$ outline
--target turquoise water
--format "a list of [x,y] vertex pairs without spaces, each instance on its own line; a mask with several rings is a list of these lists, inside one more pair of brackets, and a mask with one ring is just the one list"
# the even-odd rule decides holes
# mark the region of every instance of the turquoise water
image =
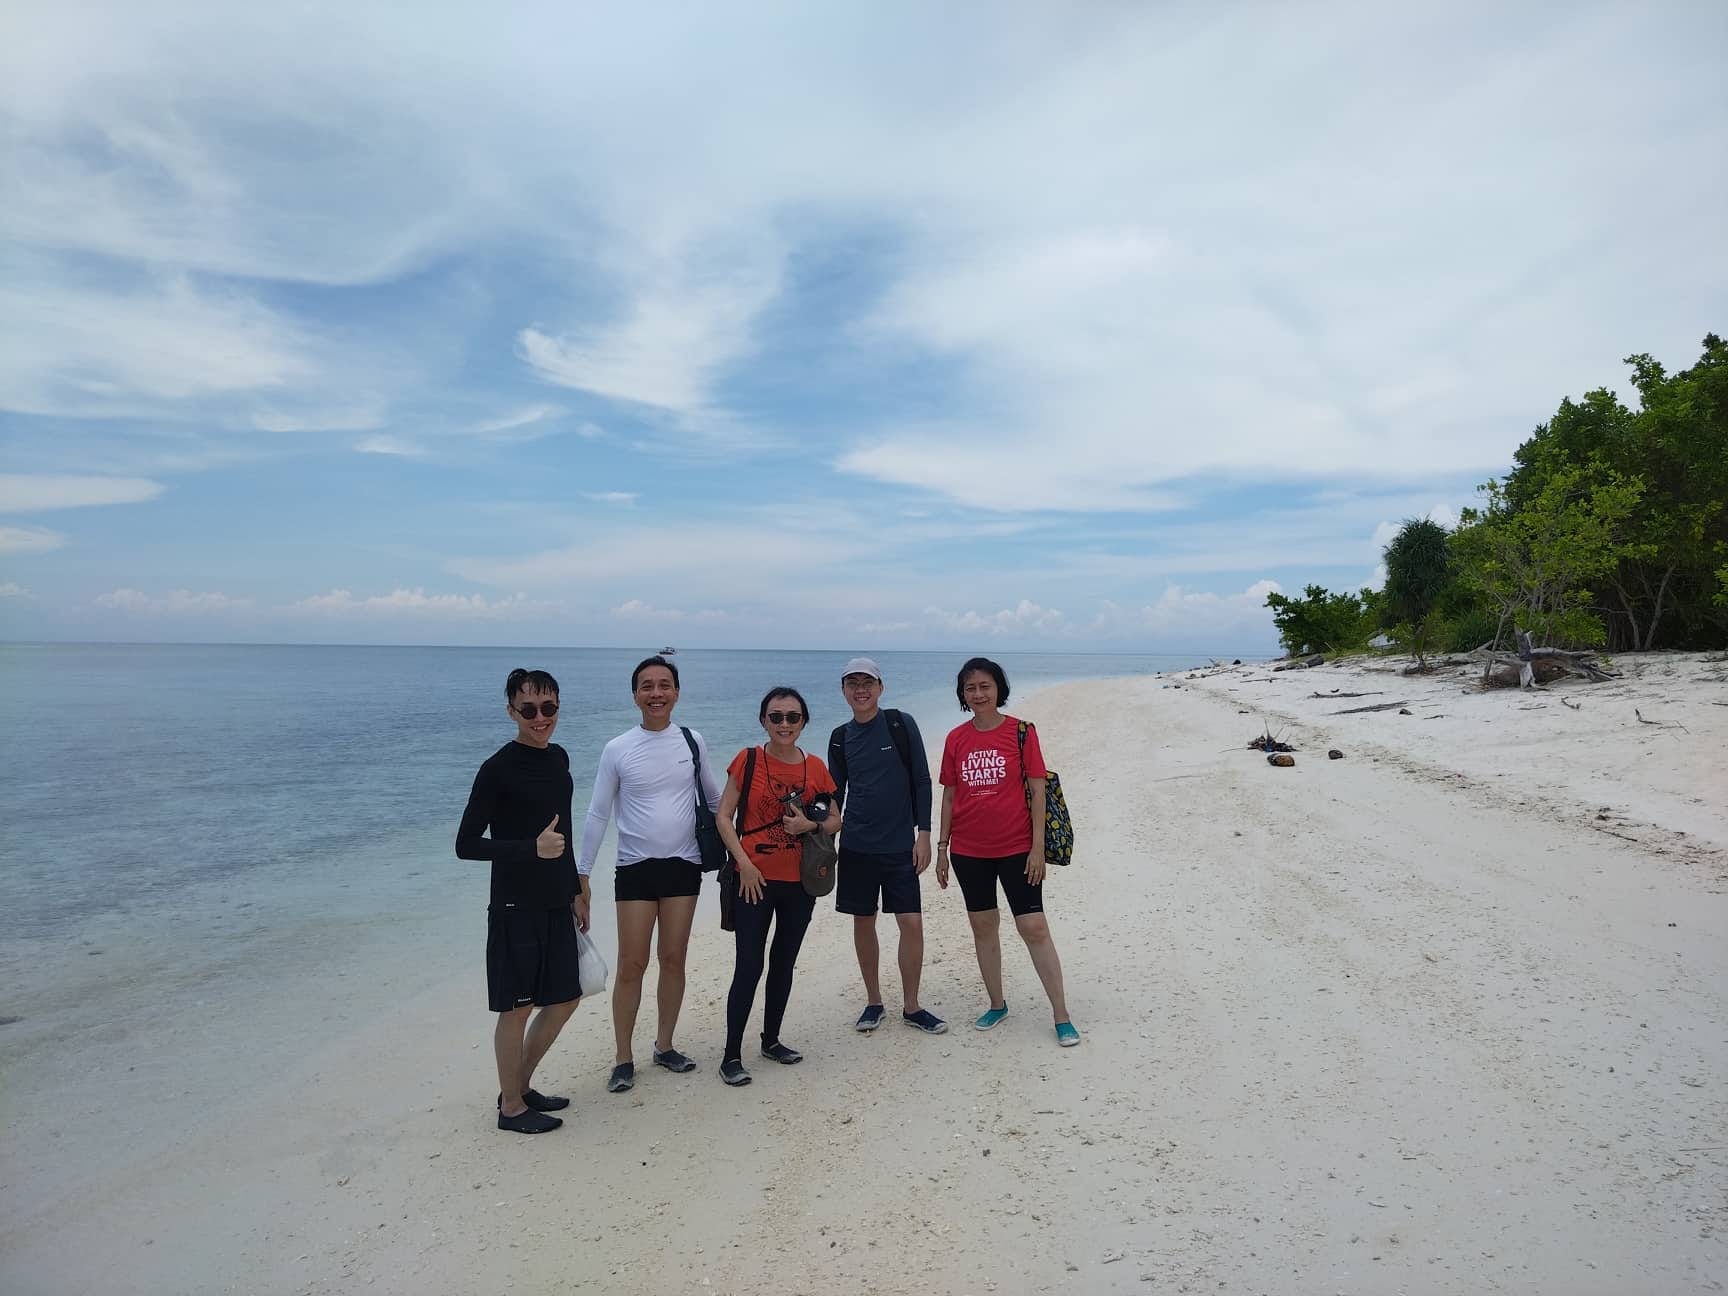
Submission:
[[[514,665],[550,669],[561,682],[563,708],[556,739],[571,752],[578,818],[583,815],[602,744],[637,721],[628,683],[641,651],[359,647],[3,645],[0,659],[0,1016],[29,1016],[100,996],[103,988],[160,976],[165,992],[195,994],[208,974],[304,959],[363,961],[374,929],[439,944],[478,922],[487,896],[485,867],[454,859],[452,837],[476,766],[515,731],[505,715],[502,680]],[[718,760],[761,736],[754,719],[760,695],[772,684],[793,684],[811,704],[813,745],[848,714],[837,692],[842,653],[688,650],[676,656],[683,688],[675,719],[702,731]],[[911,711],[931,740],[962,719],[952,691],[960,654],[879,654],[887,681],[885,703]],[[1151,673],[1195,664],[1193,656],[1002,654],[1001,659],[1017,691],[1070,679]],[[478,961],[475,949],[430,951],[429,959]]]

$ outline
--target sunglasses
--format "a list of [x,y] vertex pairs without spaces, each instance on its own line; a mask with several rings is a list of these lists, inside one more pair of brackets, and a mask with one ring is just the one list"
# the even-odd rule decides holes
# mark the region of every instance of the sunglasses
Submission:
[[557,701],[547,701],[537,704],[530,702],[519,704],[513,707],[514,712],[525,720],[532,720],[538,715],[544,718],[552,718],[558,713],[559,705]]
[[772,724],[797,724],[804,720],[803,713],[795,711],[787,712],[771,711],[765,714],[767,721]]

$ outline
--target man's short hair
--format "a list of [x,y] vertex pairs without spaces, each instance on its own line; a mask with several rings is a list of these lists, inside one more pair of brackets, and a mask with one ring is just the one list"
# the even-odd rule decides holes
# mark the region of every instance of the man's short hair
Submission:
[[559,695],[559,687],[555,678],[547,671],[518,668],[511,671],[507,677],[506,686],[507,701],[513,701],[517,695],[526,689],[531,689],[543,694],[549,693],[555,695]]
[[681,687],[677,667],[661,655],[656,654],[641,661],[632,671],[631,688],[633,694],[638,685],[640,674],[646,669],[657,666],[667,668],[672,676],[675,687]]

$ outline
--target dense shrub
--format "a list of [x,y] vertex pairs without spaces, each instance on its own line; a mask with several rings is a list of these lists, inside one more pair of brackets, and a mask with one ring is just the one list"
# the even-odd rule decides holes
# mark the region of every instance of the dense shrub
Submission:
[[1373,591],[1365,589],[1355,594],[1330,592],[1318,585],[1308,585],[1302,599],[1293,599],[1276,592],[1267,594],[1266,606],[1273,610],[1273,619],[1282,643],[1291,655],[1336,652],[1364,647],[1380,628],[1382,598]]

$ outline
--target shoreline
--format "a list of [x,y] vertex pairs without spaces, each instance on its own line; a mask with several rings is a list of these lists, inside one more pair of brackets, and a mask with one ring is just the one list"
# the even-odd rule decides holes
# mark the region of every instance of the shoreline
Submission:
[[[1010,1020],[987,1036],[968,1029],[982,996],[960,897],[926,879],[925,1002],[955,1027],[947,1036],[849,1030],[861,999],[847,924],[819,901],[786,1022],[802,1066],[752,1065],[755,1085],[728,1091],[715,1076],[732,951],[706,906],[694,936],[679,1044],[701,1063],[688,1077],[646,1072],[631,1095],[602,1092],[612,1047],[608,1001],[580,1007],[541,1071],[542,1087],[574,1098],[567,1128],[533,1140],[494,1131],[483,1096],[494,1090],[478,948],[419,950],[347,1004],[290,1064],[203,1109],[137,1104],[119,1051],[67,1084],[68,1120],[44,1122],[10,1093],[1,1255],[16,1292],[563,1290],[873,1292],[1168,1291],[1701,1292],[1722,1268],[1726,1157],[1707,1152],[1728,1122],[1715,1080],[1728,1071],[1728,909],[1722,893],[1728,812],[1693,798],[1722,771],[1722,663],[1660,654],[1616,693],[1605,684],[1523,698],[1430,679],[1409,710],[1336,717],[1313,693],[1401,687],[1357,664],[1268,675],[1261,665],[1053,685],[1015,697],[1011,711],[1037,721],[1076,818],[1077,861],[1048,884],[1048,906],[1083,1047],[1057,1050],[1036,978],[1011,933],[1003,941]],[[1295,769],[1274,769],[1244,745],[1264,717],[1299,746]],[[1698,703],[1683,732],[1639,724],[1665,695]],[[101,1219],[102,1228],[68,1249],[54,1219]],[[187,1034],[264,1027],[272,1023],[191,1021]],[[884,997],[899,990],[884,923]],[[1612,798],[1594,795],[1603,764],[1618,772]],[[639,1056],[652,1028],[651,992],[638,1025]],[[926,745],[937,751],[948,726],[924,721]]]

